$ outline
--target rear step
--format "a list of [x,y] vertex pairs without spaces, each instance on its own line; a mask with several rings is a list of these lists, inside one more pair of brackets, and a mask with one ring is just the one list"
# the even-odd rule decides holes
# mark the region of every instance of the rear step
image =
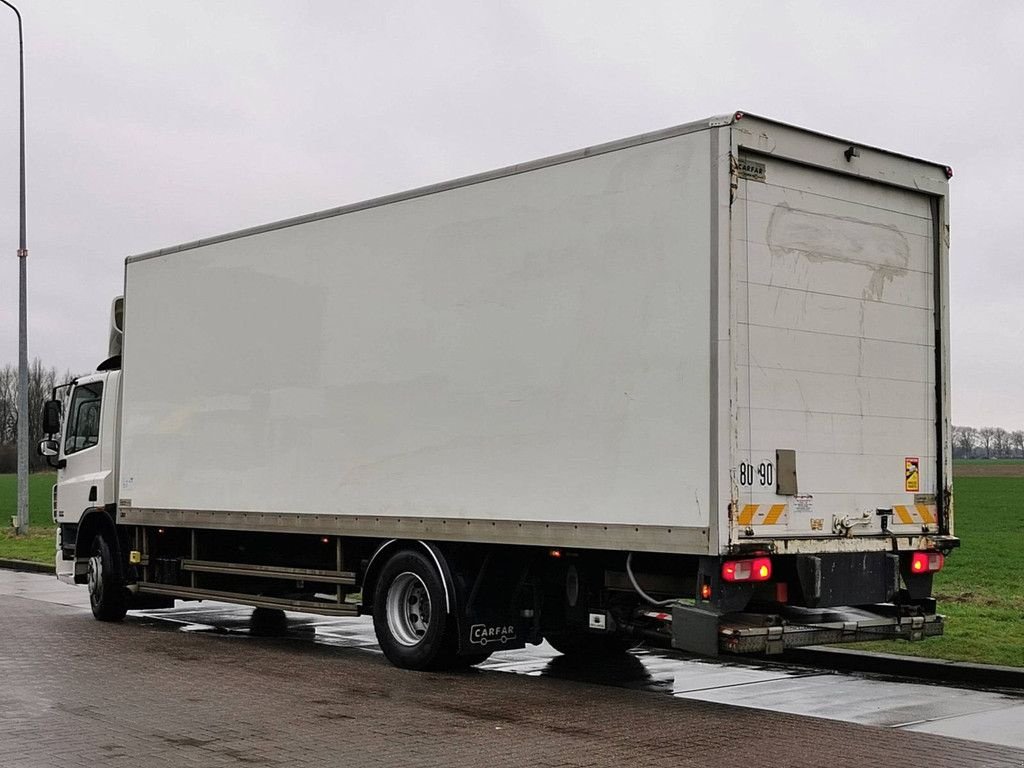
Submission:
[[334,600],[306,600],[231,592],[143,582],[138,582],[137,587],[139,592],[167,596],[181,599],[210,600],[266,608],[274,608],[299,612],[336,616],[359,616],[359,608],[356,604],[346,603]]
[[722,615],[712,610],[686,604],[673,605],[670,620],[672,627],[672,645],[677,649],[712,656],[722,653],[749,654],[753,653],[778,654],[787,649],[805,646],[899,638],[914,641],[944,634],[944,617],[938,614],[921,612],[911,615],[899,615],[892,605],[819,609],[802,609],[785,614],[736,613]]

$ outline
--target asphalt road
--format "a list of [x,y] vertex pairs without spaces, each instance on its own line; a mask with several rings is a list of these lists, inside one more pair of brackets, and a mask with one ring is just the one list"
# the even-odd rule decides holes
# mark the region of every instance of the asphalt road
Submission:
[[[872,726],[660,694],[656,675],[640,675],[637,687],[619,670],[571,670],[550,657],[539,670],[531,668],[529,658],[494,659],[495,666],[519,665],[519,676],[492,669],[453,674],[421,674],[394,669],[365,639],[365,623],[326,624],[323,631],[301,627],[283,639],[254,638],[231,628],[236,610],[207,606],[179,609],[164,615],[135,615],[119,626],[94,622],[78,601],[84,590],[67,590],[50,578],[0,574],[0,768],[62,765],[121,766],[235,766],[239,765],[396,766],[724,766],[1024,766],[1024,750],[896,728]],[[954,689],[933,688],[936,699],[958,696]],[[645,668],[669,663],[660,657],[636,662]],[[223,610],[229,620],[197,620]]]

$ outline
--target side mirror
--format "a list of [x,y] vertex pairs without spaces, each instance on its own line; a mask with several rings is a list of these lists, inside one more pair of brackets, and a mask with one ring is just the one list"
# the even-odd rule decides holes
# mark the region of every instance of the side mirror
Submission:
[[56,440],[48,439],[49,440],[44,440],[39,443],[38,450],[39,455],[50,457],[57,456],[59,453],[59,446]]
[[61,416],[62,405],[60,401],[56,400],[51,400],[44,403],[43,414],[43,433],[52,435],[60,432]]

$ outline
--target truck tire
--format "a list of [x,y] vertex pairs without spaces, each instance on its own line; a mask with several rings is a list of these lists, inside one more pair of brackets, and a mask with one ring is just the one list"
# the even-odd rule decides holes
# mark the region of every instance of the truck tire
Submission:
[[250,617],[250,635],[260,637],[280,637],[287,634],[288,626],[287,618],[283,610],[277,609],[257,607],[253,611]]
[[95,536],[92,543],[88,572],[88,588],[92,612],[95,618],[102,621],[114,622],[121,621],[127,612],[129,594],[121,577],[110,546],[104,535],[100,533]]
[[456,620],[447,614],[445,588],[435,566],[420,551],[404,550],[392,556],[382,569],[374,591],[373,616],[376,637],[385,656],[398,667],[416,670],[446,668],[457,664]]
[[590,657],[597,658],[621,655],[626,653],[633,644],[627,639],[616,635],[599,634],[582,631],[560,631],[545,634],[545,639],[553,648],[564,656],[573,657]]

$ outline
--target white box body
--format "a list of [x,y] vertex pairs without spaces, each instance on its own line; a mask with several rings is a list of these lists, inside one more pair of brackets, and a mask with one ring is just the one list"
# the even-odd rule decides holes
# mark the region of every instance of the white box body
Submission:
[[[801,547],[826,547],[836,516],[855,517],[882,507],[926,505],[949,482],[946,304],[946,178],[943,167],[865,148],[846,161],[843,142],[749,116],[711,120],[421,190],[127,259],[119,489],[119,517],[124,522],[716,554],[745,539],[801,542]],[[777,449],[795,450],[799,494],[779,495],[773,475]],[[920,462],[915,494],[903,474],[908,457]],[[850,534],[866,539],[879,532],[875,518]],[[900,522],[908,536],[922,533],[922,521]]]

